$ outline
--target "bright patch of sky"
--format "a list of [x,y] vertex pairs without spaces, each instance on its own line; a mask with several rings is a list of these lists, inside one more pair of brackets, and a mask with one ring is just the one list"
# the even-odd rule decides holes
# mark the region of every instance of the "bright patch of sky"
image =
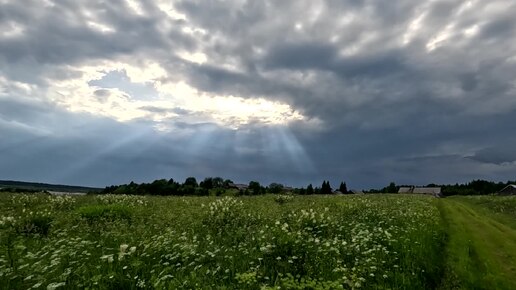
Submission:
[[[226,127],[236,129],[245,124],[254,123],[268,125],[285,125],[292,121],[302,121],[304,117],[288,105],[277,101],[270,101],[263,98],[244,98],[232,95],[220,95],[201,91],[182,81],[173,82],[169,81],[163,83],[160,79],[166,76],[166,72],[157,64],[151,63],[143,67],[135,67],[131,65],[120,63],[111,63],[107,65],[94,67],[79,67],[75,70],[82,72],[79,78],[55,82],[49,89],[49,97],[58,104],[73,112],[87,112],[94,115],[101,115],[123,122],[141,118],[157,122],[154,127],[161,131],[170,130],[175,121],[194,123],[213,122]],[[184,112],[178,115],[178,111]]]

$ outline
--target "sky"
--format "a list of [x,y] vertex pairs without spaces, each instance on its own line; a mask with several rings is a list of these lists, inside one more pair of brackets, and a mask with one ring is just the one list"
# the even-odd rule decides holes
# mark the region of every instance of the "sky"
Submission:
[[221,0],[153,1],[125,0],[0,0],[0,179],[94,186],[150,181],[162,178],[183,181],[187,177],[221,176],[243,184],[255,180],[266,185],[274,181],[293,186],[319,185],[328,179],[335,188],[343,180],[350,188],[363,189],[386,186],[390,181],[398,184],[459,183],[477,179],[505,181],[516,177],[516,2],[511,0],[476,1],[350,0],[304,1]]

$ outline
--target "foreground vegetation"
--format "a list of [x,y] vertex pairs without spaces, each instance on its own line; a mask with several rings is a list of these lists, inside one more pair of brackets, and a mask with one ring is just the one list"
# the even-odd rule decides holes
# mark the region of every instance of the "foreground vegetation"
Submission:
[[[500,211],[505,213],[507,208],[516,208],[516,197],[494,197],[482,196],[484,197],[451,198],[440,204],[448,233],[448,245],[446,251],[447,257],[446,270],[443,283],[447,288],[476,289],[516,289],[516,229],[511,228],[511,220],[505,223],[510,216],[500,215]],[[482,204],[486,207],[477,207]],[[514,216],[515,212],[510,212]]]
[[2,249],[0,259],[0,283],[8,288],[26,289],[65,286],[69,288],[189,288],[207,288],[220,287],[252,289],[275,286],[294,287],[352,288],[378,286],[422,287],[439,283],[438,262],[427,257],[438,259],[443,237],[439,226],[439,213],[430,198],[364,197],[351,198],[271,196],[247,198],[171,198],[120,196],[57,197],[30,195],[2,196]]
[[[248,197],[158,197],[117,195],[81,196],[59,196],[11,194],[2,193],[0,197],[0,289],[270,289],[280,287],[284,289],[415,289],[469,287],[474,279],[466,275],[469,265],[460,261],[463,238],[475,239],[474,233],[463,234],[458,231],[459,224],[453,224],[454,204],[457,200],[441,200],[426,196],[392,195],[336,196],[306,196],[272,195]],[[477,288],[491,284],[502,290],[507,284],[505,273],[499,277],[480,281]],[[490,248],[486,248],[485,255],[481,259],[489,257]],[[456,267],[463,267],[455,271],[449,270]],[[508,253],[515,254],[509,246]],[[487,247],[479,244],[477,248]]]

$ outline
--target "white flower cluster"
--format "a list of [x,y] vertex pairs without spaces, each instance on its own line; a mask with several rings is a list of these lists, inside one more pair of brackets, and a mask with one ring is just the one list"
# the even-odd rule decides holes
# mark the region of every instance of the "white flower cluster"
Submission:
[[0,217],[0,227],[8,227],[14,225],[16,223],[16,219],[12,216],[4,216]]
[[[354,289],[359,288],[394,289],[400,280],[419,289],[429,270],[424,265],[426,259],[441,252],[437,242],[440,237],[440,216],[433,199],[421,197],[348,196],[344,197],[296,197],[286,206],[276,206],[274,196],[237,198],[193,197],[160,197],[155,200],[138,196],[104,195],[67,199],[44,198],[48,203],[36,203],[33,197],[13,197],[17,201],[0,205],[3,210],[0,222],[0,238],[4,246],[0,251],[0,284],[10,289],[78,288],[103,289],[111,285],[124,285],[129,288],[176,289],[222,288],[269,289],[280,287],[284,289]],[[121,223],[116,220],[97,225],[85,226],[77,221],[75,212],[69,209],[78,203],[95,205],[119,203],[140,209],[130,223]],[[52,215],[57,221],[52,224],[51,234],[43,240],[15,234],[4,227],[18,219],[36,215]],[[7,232],[13,237],[9,245],[6,241]]]
[[97,195],[96,197],[98,201],[102,204],[121,204],[129,206],[137,207],[138,206],[145,206],[149,203],[148,202],[147,198],[143,196],[127,195],[126,195],[104,194],[106,195]]

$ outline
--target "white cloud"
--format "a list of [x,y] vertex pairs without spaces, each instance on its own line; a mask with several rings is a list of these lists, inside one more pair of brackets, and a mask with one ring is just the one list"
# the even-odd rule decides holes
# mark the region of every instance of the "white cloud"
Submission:
[[[122,122],[143,118],[158,123],[156,126],[163,129],[167,122],[174,120],[193,123],[206,122],[213,122],[223,126],[234,128],[251,123],[267,124],[271,125],[286,124],[293,121],[302,121],[304,117],[288,105],[280,102],[257,98],[248,99],[231,95],[224,95],[202,92],[183,81],[174,82],[170,81],[162,81],[167,78],[167,73],[159,64],[144,60],[136,65],[119,62],[102,62],[96,65],[68,68],[68,69],[80,72],[79,77],[62,80],[51,80],[47,95],[54,102],[72,112],[87,112],[94,115],[109,117]],[[151,100],[139,100],[124,90],[124,87],[114,88],[104,88],[87,84],[93,80],[99,80],[111,71],[125,71],[131,82],[152,84],[156,90],[159,98]],[[169,112],[176,108],[180,108],[192,113],[192,116],[183,116]],[[163,109],[158,112],[151,112],[144,109],[150,107]]]
[[191,53],[186,51],[182,52],[180,52],[179,55],[182,58],[188,61],[193,62],[198,64],[202,64],[206,62],[208,59],[206,55],[204,53],[200,52]]
[[0,39],[5,38],[14,38],[22,36],[24,34],[25,28],[22,24],[13,21],[9,21],[4,23],[0,23]]

